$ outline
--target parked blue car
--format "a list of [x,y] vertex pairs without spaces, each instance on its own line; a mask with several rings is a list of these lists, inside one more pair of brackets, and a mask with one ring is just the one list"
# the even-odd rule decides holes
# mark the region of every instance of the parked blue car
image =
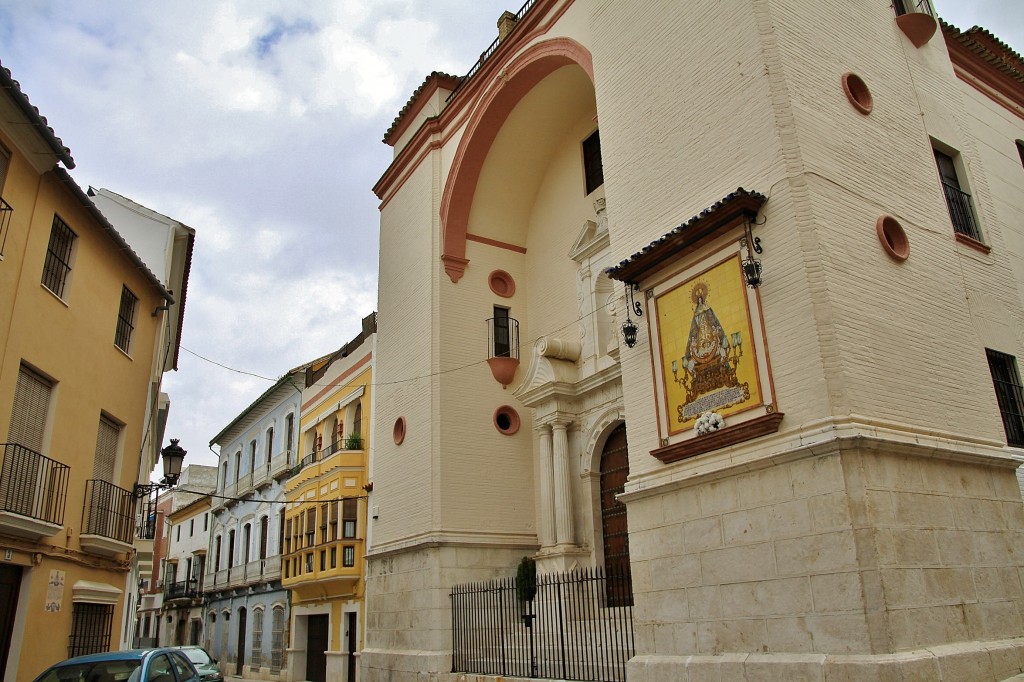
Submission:
[[34,682],[200,682],[200,676],[195,667],[181,651],[167,648],[156,648],[101,653],[75,657],[53,665],[36,678]]

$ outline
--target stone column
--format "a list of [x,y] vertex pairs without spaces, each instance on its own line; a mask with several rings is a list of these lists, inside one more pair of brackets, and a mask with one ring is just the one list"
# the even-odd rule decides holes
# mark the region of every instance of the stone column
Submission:
[[556,542],[559,546],[575,544],[572,501],[568,451],[567,422],[563,420],[558,420],[551,424],[553,435],[553,461],[555,510]]
[[541,424],[538,428],[539,436],[540,470],[539,475],[541,512],[539,522],[539,537],[542,548],[550,547],[555,544],[555,516],[553,486],[552,431],[551,424]]

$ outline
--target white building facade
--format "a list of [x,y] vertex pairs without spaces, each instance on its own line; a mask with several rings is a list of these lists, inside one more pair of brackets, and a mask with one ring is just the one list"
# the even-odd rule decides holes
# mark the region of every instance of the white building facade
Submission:
[[[498,22],[500,36],[464,80],[434,73],[420,86],[385,137],[396,158],[375,187],[382,213],[372,504],[363,680],[399,680],[482,671],[506,649],[467,641],[453,606],[453,587],[513,576],[524,555],[546,576],[578,568],[629,571],[629,598],[594,591],[586,602],[605,616],[632,606],[630,661],[613,679],[1003,679],[1021,671],[1024,512],[1015,476],[1024,443],[1024,402],[1017,359],[1022,356],[1024,216],[1024,66],[1018,56],[982,30],[964,34],[891,2],[612,3],[599,0],[536,0]],[[563,631],[586,640],[593,619],[573,618]],[[514,650],[510,629],[535,627],[494,616],[509,628],[493,640]]]

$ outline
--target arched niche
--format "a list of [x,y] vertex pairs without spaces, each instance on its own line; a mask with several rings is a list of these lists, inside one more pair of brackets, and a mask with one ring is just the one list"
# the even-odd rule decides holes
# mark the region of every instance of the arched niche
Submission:
[[[542,83],[558,70],[569,67],[586,82],[590,105],[593,109],[593,69],[591,55],[582,45],[568,38],[558,38],[537,43],[516,56],[499,74],[472,115],[454,157],[442,198],[440,216],[443,228],[442,261],[446,272],[453,282],[458,282],[467,267],[466,242],[471,212],[478,193],[481,175],[492,148],[513,111],[533,94]],[[557,117],[564,113],[551,108],[546,119],[544,115],[534,118],[535,127],[530,131],[531,145],[519,145],[518,153],[528,156],[544,152],[544,135],[559,135]],[[527,192],[530,188],[518,187],[514,177],[512,185],[506,184],[502,190],[512,198]],[[519,173],[523,181],[538,179],[526,171],[532,160],[520,158]],[[491,238],[510,243],[509,235]],[[509,214],[506,219],[511,223],[517,217]],[[572,92],[562,94],[572,98]]]

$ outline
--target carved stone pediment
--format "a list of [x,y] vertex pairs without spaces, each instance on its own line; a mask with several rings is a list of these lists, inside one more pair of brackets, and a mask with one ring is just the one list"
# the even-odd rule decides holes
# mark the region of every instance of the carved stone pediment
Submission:
[[591,258],[609,248],[610,243],[605,201],[602,197],[594,203],[598,221],[586,220],[581,229],[569,252],[569,257],[581,264],[586,258]]
[[578,360],[580,351],[578,342],[562,339],[542,337],[534,345],[524,380],[513,393],[525,406],[536,407],[545,400],[559,396],[571,396],[575,394],[575,386],[579,379],[579,374],[576,362]]

